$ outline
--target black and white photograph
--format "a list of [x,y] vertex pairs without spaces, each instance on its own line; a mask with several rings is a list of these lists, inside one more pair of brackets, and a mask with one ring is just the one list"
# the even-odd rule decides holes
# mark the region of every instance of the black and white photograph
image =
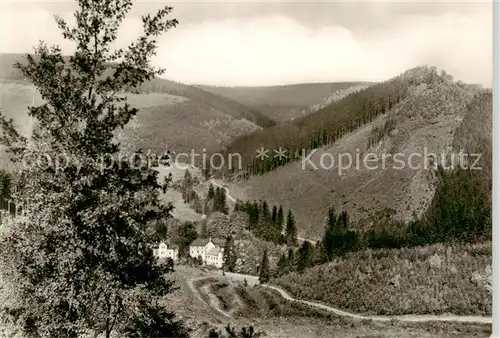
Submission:
[[500,202],[498,107],[498,28],[495,1],[266,1],[0,0],[0,338],[479,338],[500,337],[493,319],[498,313],[493,296],[494,275],[500,258],[494,252],[500,217],[492,206]]

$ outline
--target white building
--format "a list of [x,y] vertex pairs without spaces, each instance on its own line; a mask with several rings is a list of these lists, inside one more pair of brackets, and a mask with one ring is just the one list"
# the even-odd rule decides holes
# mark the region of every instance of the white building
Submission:
[[179,250],[178,246],[173,245],[169,246],[168,244],[164,242],[160,242],[157,248],[153,249],[153,253],[158,259],[162,259],[171,258],[175,263],[178,259],[179,255]]
[[212,265],[221,268],[223,265],[223,259],[224,245],[225,241],[216,240],[208,239],[197,239],[191,243],[189,252],[191,257],[196,258],[201,256],[204,265]]

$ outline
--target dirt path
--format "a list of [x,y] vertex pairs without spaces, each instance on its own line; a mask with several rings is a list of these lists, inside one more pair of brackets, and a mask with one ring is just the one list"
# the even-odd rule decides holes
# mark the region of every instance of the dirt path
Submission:
[[[395,321],[406,322],[446,322],[463,323],[492,324],[492,317],[476,316],[442,315],[401,315],[391,316],[369,315],[363,315],[345,311],[330,306],[315,302],[304,300],[294,298],[285,290],[277,286],[266,284],[259,284],[262,286],[276,291],[285,299],[291,301],[305,304],[331,312],[339,316],[352,318],[362,320],[369,320],[383,322]],[[209,285],[203,287],[203,291],[209,297],[210,301],[208,305],[226,317],[231,317],[231,314],[221,309],[219,300],[210,290]],[[234,281],[241,281],[246,278],[250,285],[258,285],[258,279],[256,276],[233,273],[225,278]],[[199,291],[194,287],[193,282],[204,279],[210,278],[206,276],[187,281],[190,288],[202,298]]]
[[216,295],[213,294],[211,288],[210,290],[211,284],[209,283],[201,288],[200,291],[204,293],[207,296],[209,300],[209,304],[208,305],[214,309],[222,315],[226,317],[231,318],[232,316],[231,314],[223,310],[220,305],[220,302]]
[[[236,200],[232,195],[231,197],[230,192],[228,188],[216,183],[212,178],[211,183],[215,186],[225,190],[227,199],[234,203],[236,202]],[[298,237],[296,238],[300,241],[306,241],[306,240],[314,244],[316,244],[317,240],[310,239],[308,238]]]
[[218,187],[225,190],[226,191],[226,195],[227,199],[234,203],[236,202],[236,199],[230,195],[230,192],[228,188],[221,185],[217,183],[212,179],[211,182],[214,186]]
[[[221,308],[220,303],[217,297],[212,293],[210,289],[211,283],[203,286],[199,289],[195,287],[194,283],[206,279],[213,278],[213,276],[204,276],[188,280],[187,281],[188,286],[193,293],[196,294],[199,299],[204,302],[224,317],[231,318],[231,314],[225,311]],[[203,295],[206,295],[208,299],[208,303],[204,298]]]
[[474,316],[441,315],[409,315],[387,316],[379,316],[361,315],[344,311],[322,304],[294,298],[285,291],[279,287],[265,284],[263,286],[275,290],[284,298],[290,301],[298,302],[319,308],[332,312],[340,316],[364,320],[383,321],[390,321],[392,320],[404,322],[431,322],[436,321],[462,323],[467,323],[492,324],[492,317]]

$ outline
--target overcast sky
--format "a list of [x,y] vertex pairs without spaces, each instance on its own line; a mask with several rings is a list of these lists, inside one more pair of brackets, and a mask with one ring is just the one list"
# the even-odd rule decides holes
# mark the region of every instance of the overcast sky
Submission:
[[[322,82],[360,80],[373,81],[384,80],[416,65],[431,64],[452,74],[455,78],[471,83],[479,83],[491,88],[492,76],[492,1],[461,2],[435,1],[412,2],[380,2],[376,1],[352,2],[265,2],[151,1],[137,4],[122,29],[119,44],[124,45],[140,33],[140,14],[155,11],[167,2],[175,8],[172,14],[181,24],[161,37],[158,57],[154,63],[167,69],[165,77],[173,80],[191,84],[240,85],[274,85],[305,82]],[[38,1],[23,2],[0,0],[0,52],[30,52],[39,39],[61,46],[65,52],[72,52],[73,45],[63,40],[54,22],[53,15],[58,14],[71,21],[74,5],[68,1]]]

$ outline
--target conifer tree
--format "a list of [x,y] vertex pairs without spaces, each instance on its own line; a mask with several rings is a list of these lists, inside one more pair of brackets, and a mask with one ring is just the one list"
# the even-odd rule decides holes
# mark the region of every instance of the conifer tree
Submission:
[[285,237],[288,245],[294,246],[297,245],[297,230],[294,217],[291,210],[288,211],[285,232]]
[[288,255],[287,259],[288,263],[288,271],[294,271],[295,269],[296,262],[295,261],[295,253],[293,249],[291,248],[289,248],[288,251]]
[[277,222],[279,225],[280,229],[283,229],[284,221],[284,214],[282,206],[280,205],[277,216]]
[[225,246],[224,244],[223,263],[223,274],[224,272],[225,271],[234,272],[236,265],[237,256],[235,250],[234,241],[231,235],[226,238]]
[[287,257],[285,253],[283,253],[280,258],[277,264],[277,275],[280,276],[286,274],[288,271],[288,261]]
[[270,225],[271,216],[267,202],[265,200],[261,202],[261,207],[260,216],[261,214],[259,225],[258,236],[261,237],[266,240],[270,240],[272,236],[271,234],[272,232]]
[[207,225],[207,224],[206,220],[202,220],[201,223],[200,236],[198,237],[203,238],[208,238],[209,236]]
[[262,260],[260,265],[259,280],[260,283],[266,283],[269,281],[270,277],[270,269],[269,264],[268,253],[267,248],[264,252]]
[[313,248],[310,242],[308,241],[304,241],[302,245],[298,251],[297,266],[297,271],[299,272],[303,272],[305,268],[310,267],[311,265],[312,256],[313,252]]
[[212,183],[210,183],[208,192],[207,197],[208,200],[212,200],[215,196],[215,193],[214,188]]
[[221,189],[220,194],[220,212],[225,213],[223,214],[228,214],[228,210],[226,198],[226,193],[225,189]]
[[89,333],[95,336],[146,337],[172,336],[187,337],[187,333],[162,300],[173,288],[173,283],[164,276],[172,270],[172,265],[158,265],[153,255],[154,223],[169,218],[172,207],[160,202],[160,187],[156,171],[135,161],[120,161],[119,145],[114,139],[114,132],[127,124],[138,111],[126,104],[126,98],[120,94],[163,72],[151,68],[149,60],[157,47],[156,37],[178,24],[176,20],[166,20],[172,8],[167,7],[142,18],[144,34],[127,49],[111,50],[121,24],[132,5],[131,0],[112,0],[100,1],[78,0],[75,27],[70,27],[62,18],[55,18],[64,38],[76,43],[76,53],[69,58],[64,57],[59,47],[49,47],[42,43],[35,49],[35,56],[28,56],[26,62],[15,65],[39,91],[45,103],[29,109],[29,115],[38,121],[38,128],[28,140],[17,131],[12,120],[0,116],[1,142],[10,152],[13,161],[40,156],[66,156],[67,161],[62,167],[32,165],[21,168],[14,198],[18,200],[30,198],[25,211],[27,217],[3,220],[0,236],[1,319],[0,327],[14,326],[23,337],[78,337]]
[[7,205],[11,202],[11,198],[12,180],[11,175],[6,171],[2,169],[0,169],[0,208],[3,210],[8,210],[9,206]]
[[272,211],[271,221],[274,226],[276,224],[278,220],[278,216],[277,213],[278,213],[276,205],[274,205]]
[[187,187],[191,187],[193,182],[193,178],[191,174],[188,169],[186,169],[184,177],[184,185]]

